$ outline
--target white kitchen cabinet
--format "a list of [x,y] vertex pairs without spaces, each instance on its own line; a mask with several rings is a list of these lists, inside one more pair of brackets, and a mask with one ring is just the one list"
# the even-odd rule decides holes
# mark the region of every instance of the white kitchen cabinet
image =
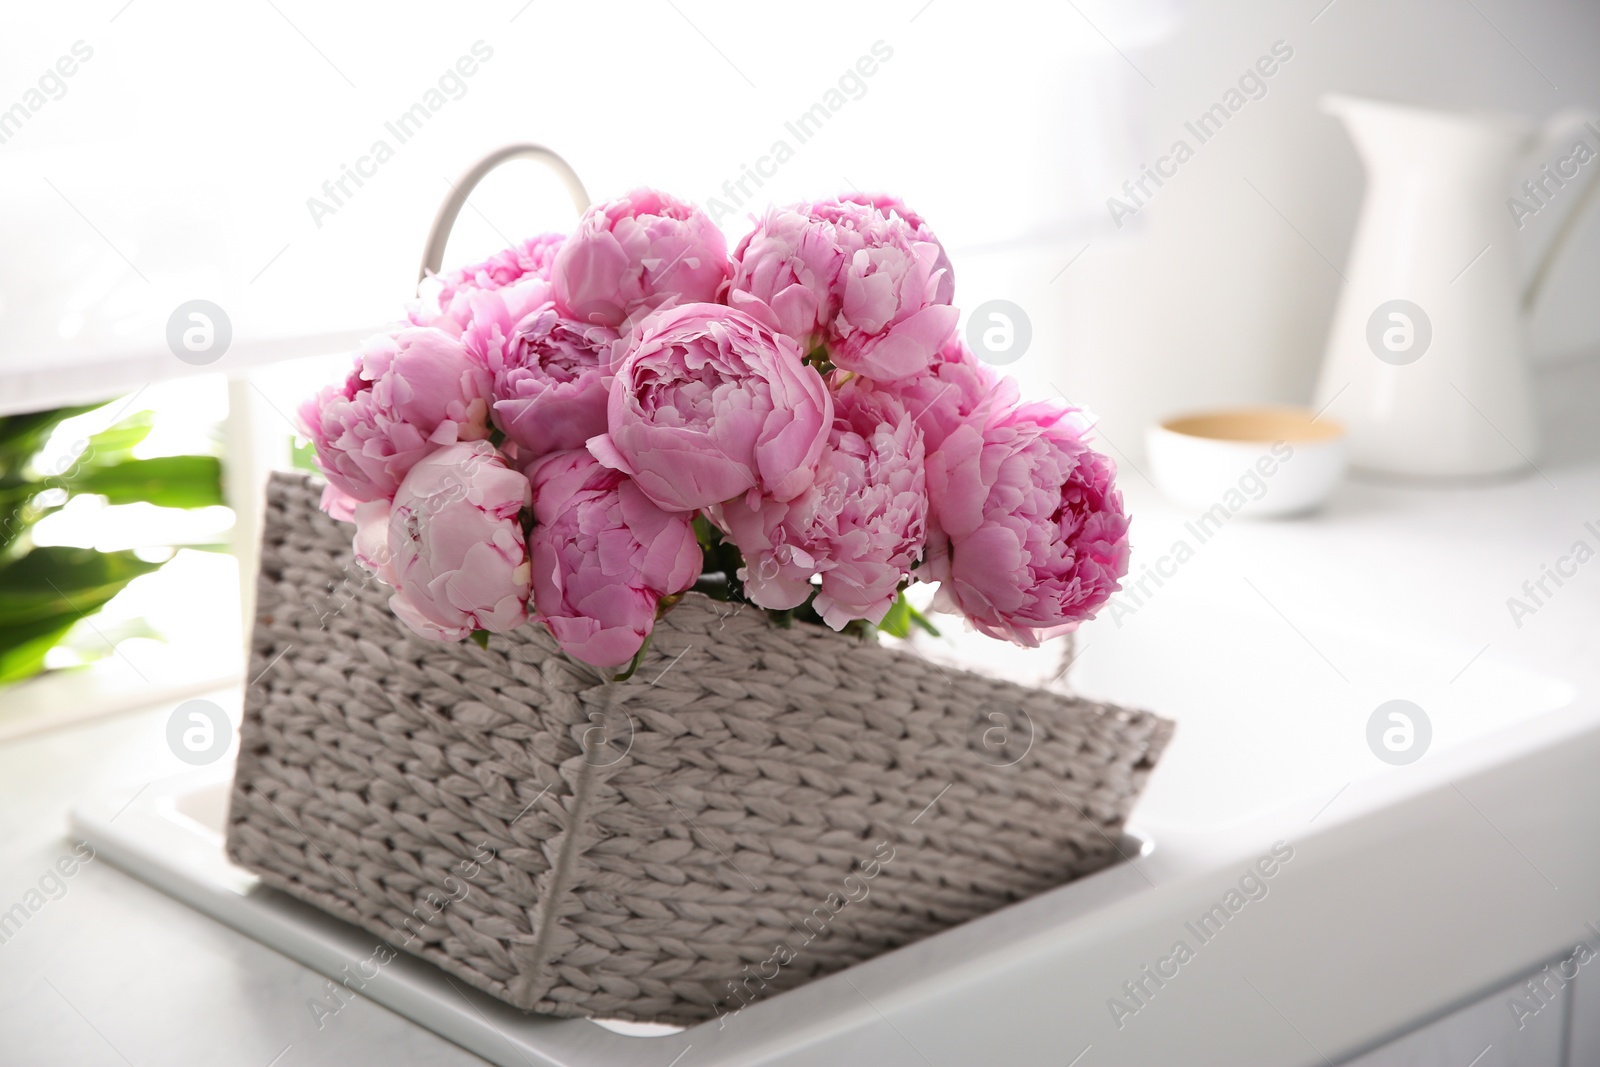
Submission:
[[[1531,974],[1473,1004],[1346,1063],[1344,1067],[1587,1067],[1600,1064],[1600,1029],[1591,1021],[1590,1052],[1563,1062],[1563,1051],[1571,1003],[1572,985],[1550,997],[1550,1002],[1532,1015],[1519,1016],[1512,1006],[1513,997],[1532,1008],[1539,1006],[1526,993],[1525,983]],[[1600,980],[1589,982],[1588,995],[1592,1010],[1600,1005]]]

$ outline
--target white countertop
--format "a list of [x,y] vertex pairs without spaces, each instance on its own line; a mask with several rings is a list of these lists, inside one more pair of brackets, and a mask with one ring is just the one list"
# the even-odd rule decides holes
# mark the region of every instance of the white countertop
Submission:
[[[1312,1063],[1341,1057],[1420,1016],[1440,1011],[1577,937],[1584,919],[1600,920],[1600,783],[1591,772],[1600,744],[1600,559],[1584,565],[1517,627],[1505,602],[1582,539],[1599,548],[1600,428],[1585,411],[1600,394],[1600,362],[1548,368],[1543,374],[1551,440],[1537,475],[1484,489],[1424,490],[1349,483],[1318,518],[1266,524],[1234,519],[1131,615],[1086,627],[1073,680],[1086,693],[1150,706],[1178,720],[1180,730],[1133,818],[1157,849],[1104,884],[1134,887],[1091,914],[1052,926],[1053,894],[1006,911],[977,945],[958,930],[849,971],[871,1011],[833,978],[748,1010],[746,1025],[775,1035],[750,1045],[752,1061],[795,1063],[972,1063],[979,1049],[1009,1048],[1008,1063],[1064,1063],[1092,1044],[1082,1064],[1211,1062]],[[477,1058],[387,1011],[359,999],[320,1030],[305,1004],[320,977],[100,862],[89,863],[0,948],[0,1063],[477,1063]],[[84,798],[186,769],[164,746],[166,706],[0,745],[0,910],[19,900],[66,852],[66,811]],[[1170,916],[1201,909],[1279,837],[1298,849],[1249,925],[1193,965],[1193,972],[1120,1032],[1110,1026],[1104,1001],[1179,933]],[[1407,767],[1387,767],[1366,751],[1365,722],[1378,703],[1399,697],[1423,706],[1435,727],[1429,754]],[[1164,505],[1125,462],[1138,568],[1166,551],[1189,517]],[[806,1050],[777,1042],[784,1013],[832,1012],[833,1021]],[[722,1040],[711,1034],[677,1067],[690,1067]],[[1252,998],[1239,975],[1268,992],[1272,1007]]]

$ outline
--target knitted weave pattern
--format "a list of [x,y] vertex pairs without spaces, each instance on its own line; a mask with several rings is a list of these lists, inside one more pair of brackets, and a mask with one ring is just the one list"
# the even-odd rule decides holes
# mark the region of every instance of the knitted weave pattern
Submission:
[[803,623],[782,629],[762,612],[690,594],[658,622],[651,648],[633,679],[617,684],[564,656],[538,624],[491,636],[487,647],[423,641],[388,611],[386,590],[354,564],[348,528],[318,510],[319,482],[277,473],[269,485],[250,676],[228,831],[228,854],[271,886],[354,924],[524,1011],[692,1024],[1086,875],[1115,861],[1123,820],[1171,734],[1172,724],[1155,716],[981,677]]

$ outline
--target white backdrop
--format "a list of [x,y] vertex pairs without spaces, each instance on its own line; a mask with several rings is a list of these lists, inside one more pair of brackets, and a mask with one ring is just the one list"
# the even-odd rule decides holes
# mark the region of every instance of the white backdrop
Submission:
[[[737,238],[753,205],[848,189],[896,191],[928,217],[953,251],[962,306],[999,296],[1018,302],[1034,318],[1034,348],[1013,369],[1037,391],[1054,387],[1100,412],[1107,437],[1133,451],[1144,423],[1181,406],[1262,399],[1308,400],[1361,193],[1360,167],[1342,130],[1315,105],[1328,88],[1448,106],[1498,107],[1540,116],[1570,104],[1600,107],[1600,6],[1479,0],[1072,3],[949,0],[761,5],[718,0],[342,4],[257,0],[234,4],[111,0],[6,11],[0,41],[0,110],[40,102],[0,142],[0,371],[15,372],[133,350],[161,355],[166,317],[179,302],[203,296],[228,310],[239,342],[363,329],[393,318],[411,283],[427,223],[451,180],[487,149],[513,140],[539,140],[568,155],[597,199],[646,182],[709,206],[784,139],[794,151],[722,224]],[[1294,57],[1119,231],[1104,204],[1280,40]],[[572,219],[554,182],[511,171],[491,182],[463,216],[454,258]],[[1545,356],[1592,348],[1600,338],[1591,295],[1600,276],[1600,223],[1588,222],[1536,323],[1535,346]],[[317,219],[307,202],[358,164],[370,174]],[[433,91],[439,107],[403,145],[386,127]],[[786,127],[814,105],[843,101],[802,144]],[[93,52],[67,79],[47,74],[80,42]],[[1535,240],[1551,231],[1555,212],[1543,212],[1526,230]],[[362,162],[379,139],[394,150],[384,163]],[[858,74],[874,47],[891,55]]]

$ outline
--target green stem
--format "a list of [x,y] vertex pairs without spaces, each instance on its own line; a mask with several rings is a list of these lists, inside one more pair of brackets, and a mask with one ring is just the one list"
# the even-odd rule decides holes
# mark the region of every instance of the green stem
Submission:
[[624,673],[614,676],[610,680],[614,682],[623,682],[629,680],[635,673],[641,664],[651,643],[652,635],[647,635],[641,646],[632,659],[627,669]]

